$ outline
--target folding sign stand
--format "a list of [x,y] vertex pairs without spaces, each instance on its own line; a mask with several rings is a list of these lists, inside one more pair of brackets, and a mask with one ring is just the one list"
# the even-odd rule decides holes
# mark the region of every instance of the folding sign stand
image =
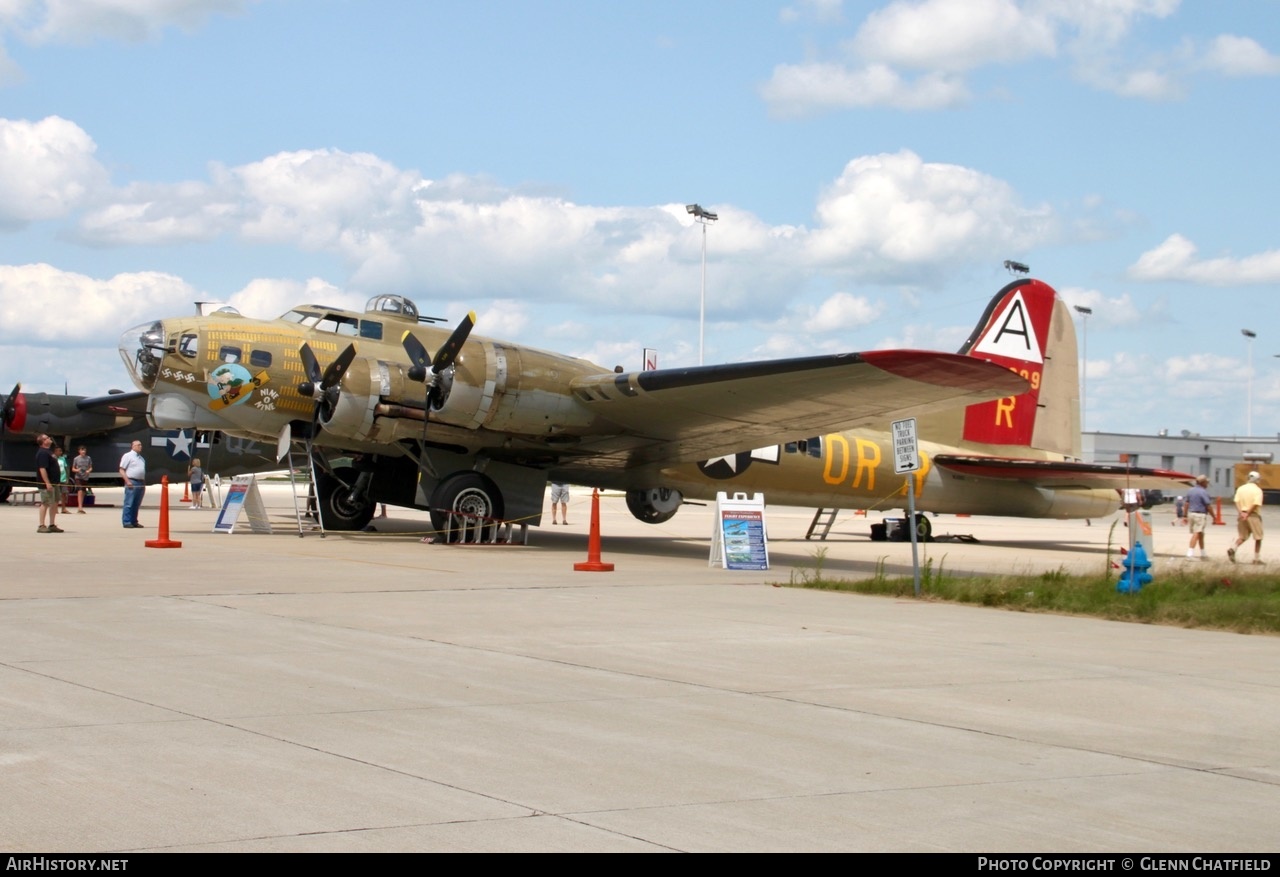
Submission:
[[749,499],[746,493],[735,493],[731,499],[725,492],[718,492],[714,530],[708,565],[737,570],[768,570],[769,566],[765,517],[765,496],[757,493]]
[[254,474],[234,477],[227,491],[226,497],[213,528],[213,532],[231,534],[242,511],[246,514],[252,533],[271,533],[271,526]]

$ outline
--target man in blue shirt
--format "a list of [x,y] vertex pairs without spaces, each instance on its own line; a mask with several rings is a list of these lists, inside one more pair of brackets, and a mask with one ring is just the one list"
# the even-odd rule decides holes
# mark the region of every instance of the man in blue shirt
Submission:
[[1197,477],[1195,485],[1191,488],[1186,497],[1190,541],[1186,556],[1190,559],[1207,560],[1204,541],[1206,528],[1210,517],[1211,498],[1207,490],[1208,478],[1203,474]]

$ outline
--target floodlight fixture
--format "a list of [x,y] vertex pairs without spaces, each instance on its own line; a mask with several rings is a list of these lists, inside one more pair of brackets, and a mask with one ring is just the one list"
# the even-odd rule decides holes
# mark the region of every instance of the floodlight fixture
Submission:
[[1252,435],[1252,395],[1253,373],[1253,341],[1258,336],[1255,331],[1245,328],[1240,330],[1242,335],[1246,340],[1247,356],[1248,363],[1247,372],[1246,429],[1245,434],[1246,439]]
[[1082,305],[1075,305],[1074,309],[1082,316],[1082,351],[1083,355],[1080,364],[1080,373],[1081,401],[1080,409],[1082,433],[1086,431],[1087,413],[1087,353],[1088,319],[1093,313],[1093,308]]
[[706,282],[707,224],[718,220],[718,214],[706,210],[700,205],[695,203],[686,205],[686,212],[693,216],[696,222],[702,225],[702,271],[699,324],[699,365],[704,364],[705,310]]

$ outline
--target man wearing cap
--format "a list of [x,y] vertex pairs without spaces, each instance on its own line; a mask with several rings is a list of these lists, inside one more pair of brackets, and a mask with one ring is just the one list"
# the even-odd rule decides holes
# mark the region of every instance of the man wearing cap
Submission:
[[1236,550],[1251,537],[1255,540],[1255,556],[1252,563],[1261,564],[1260,551],[1263,535],[1261,512],[1263,501],[1262,491],[1257,482],[1262,478],[1256,470],[1248,474],[1248,480],[1237,489],[1234,496],[1234,502],[1238,510],[1237,538],[1233,546],[1228,549],[1228,557],[1234,563],[1236,559]]
[[1206,560],[1205,541],[1205,531],[1209,518],[1212,499],[1207,491],[1208,477],[1202,474],[1196,478],[1196,483],[1188,492],[1186,496],[1188,522],[1190,534],[1190,541],[1186,556],[1189,559]]

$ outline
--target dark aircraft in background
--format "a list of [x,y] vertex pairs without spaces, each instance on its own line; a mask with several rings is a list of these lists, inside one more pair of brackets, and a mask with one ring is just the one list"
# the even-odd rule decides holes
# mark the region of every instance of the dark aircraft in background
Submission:
[[275,448],[246,439],[227,437],[211,431],[197,432],[192,429],[151,429],[146,422],[147,394],[140,392],[118,393],[95,397],[24,393],[18,385],[5,397],[0,422],[0,502],[6,501],[14,487],[35,486],[35,437],[45,432],[64,448],[69,461],[77,455],[79,445],[84,445],[95,464],[89,486],[119,486],[118,463],[133,441],[142,441],[149,483],[156,483],[166,474],[172,484],[184,483],[191,458],[199,456],[206,473],[228,476],[282,468],[275,460]]

